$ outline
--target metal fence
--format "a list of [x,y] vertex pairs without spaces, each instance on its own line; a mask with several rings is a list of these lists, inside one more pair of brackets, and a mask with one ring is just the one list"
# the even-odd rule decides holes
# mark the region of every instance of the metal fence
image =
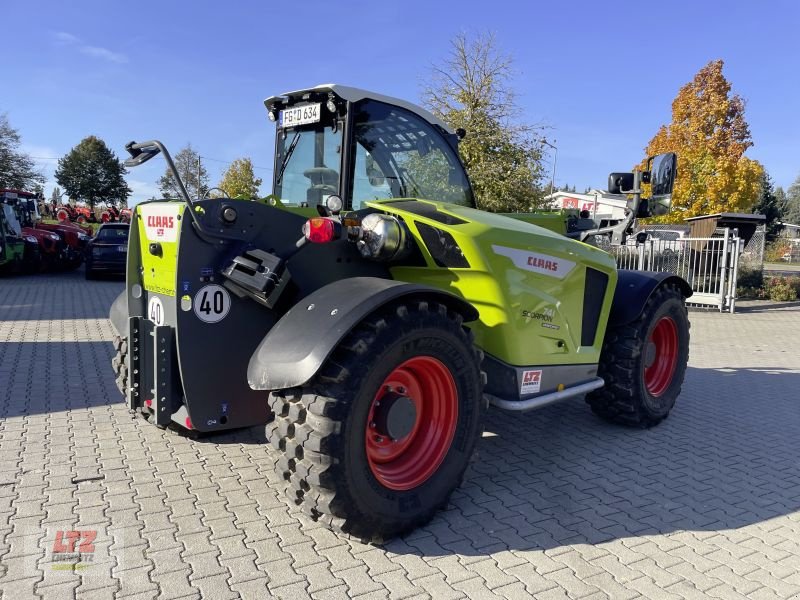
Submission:
[[[604,248],[616,258],[619,268],[673,273],[682,277],[689,283],[694,293],[688,301],[689,304],[715,307],[722,311],[735,312],[736,285],[740,256],[744,256],[747,251],[740,238],[726,228],[720,237],[702,238],[678,237],[670,239],[649,237],[643,244],[636,242],[635,236],[630,236],[627,245]],[[763,262],[763,238],[760,258]]]

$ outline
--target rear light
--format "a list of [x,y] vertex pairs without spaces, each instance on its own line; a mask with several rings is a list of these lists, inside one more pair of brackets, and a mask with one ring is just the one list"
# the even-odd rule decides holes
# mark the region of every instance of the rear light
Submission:
[[313,243],[327,243],[339,238],[341,229],[340,224],[330,218],[322,217],[316,217],[308,220],[303,226],[303,234],[307,240]]

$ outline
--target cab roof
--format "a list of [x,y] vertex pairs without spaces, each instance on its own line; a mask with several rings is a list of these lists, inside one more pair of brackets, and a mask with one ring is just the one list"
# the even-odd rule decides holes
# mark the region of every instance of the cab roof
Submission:
[[268,97],[264,102],[265,106],[269,107],[277,103],[285,102],[290,99],[295,100],[307,93],[320,93],[331,92],[343,99],[350,102],[357,102],[362,100],[369,99],[398,106],[414,113],[431,123],[438,126],[448,133],[454,133],[453,129],[443,121],[428,111],[408,101],[384,95],[358,88],[330,83],[332,84],[322,84],[315,87],[298,90]]

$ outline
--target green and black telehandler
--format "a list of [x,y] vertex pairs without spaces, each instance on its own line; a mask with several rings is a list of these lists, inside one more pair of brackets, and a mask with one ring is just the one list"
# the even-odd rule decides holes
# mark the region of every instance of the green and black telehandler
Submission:
[[[685,300],[692,291],[683,279],[669,274],[617,270],[613,257],[586,241],[603,234],[619,245],[631,231],[634,218],[668,211],[676,168],[675,154],[654,156],[647,171],[611,174],[609,186],[632,197],[626,218],[616,226],[572,231],[550,215],[500,215],[478,210],[457,147],[463,134],[412,103],[344,86],[324,85],[267,98],[268,118],[277,124],[272,195],[262,201],[189,198],[165,147],[158,141],[128,144],[127,166],[137,166],[161,152],[182,190],[182,200],[140,203],[134,210],[129,240],[126,289],[112,305],[110,318],[118,334],[113,365],[128,406],[162,428],[170,424],[204,433],[263,423],[290,500],[316,520],[360,538],[387,538],[427,522],[459,485],[479,437],[483,411],[490,406],[522,412],[581,395],[604,420],[650,428],[668,416],[681,389],[688,358],[689,330]],[[642,183],[651,184],[652,197],[642,199]]]

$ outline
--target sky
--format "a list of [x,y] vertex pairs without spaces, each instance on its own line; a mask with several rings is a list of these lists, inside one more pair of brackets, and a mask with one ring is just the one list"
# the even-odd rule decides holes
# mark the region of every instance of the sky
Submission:
[[[710,60],[724,59],[726,76],[747,103],[746,113],[754,143],[747,155],[762,162],[777,185],[788,187],[800,173],[800,49],[800,1],[778,0],[757,3],[750,0],[673,1],[660,3],[575,1],[567,2],[442,0],[287,2],[230,1],[139,2],[1,0],[2,21],[17,26],[5,30],[0,65],[0,109],[22,136],[24,150],[34,157],[48,179],[45,189],[49,198],[56,161],[89,134],[101,137],[121,158],[127,141],[159,138],[174,154],[189,142],[201,154],[214,186],[234,158],[249,156],[263,179],[262,195],[271,191],[274,127],[267,119],[262,99],[281,92],[332,82],[363,88],[416,102],[432,66],[442,62],[455,35],[494,32],[499,50],[513,58],[520,122],[545,124],[557,150],[547,156],[548,181],[555,160],[555,184],[605,188],[608,172],[631,169],[643,156],[643,149],[660,125],[669,122],[672,102],[680,87]],[[158,158],[128,173],[132,204],[158,194],[156,181],[166,168]]]

